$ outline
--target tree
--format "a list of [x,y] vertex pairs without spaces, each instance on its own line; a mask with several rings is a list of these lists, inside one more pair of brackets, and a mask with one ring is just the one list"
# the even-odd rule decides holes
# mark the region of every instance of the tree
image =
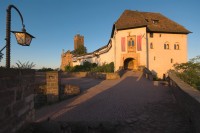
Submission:
[[177,75],[178,76],[184,81],[191,85],[192,86],[198,89],[200,89],[200,56],[196,56],[198,57],[193,58],[187,62],[185,63],[176,64],[174,65],[175,71]]
[[87,53],[87,49],[86,48],[84,45],[80,45],[77,49],[75,49],[73,53],[76,55],[82,55]]

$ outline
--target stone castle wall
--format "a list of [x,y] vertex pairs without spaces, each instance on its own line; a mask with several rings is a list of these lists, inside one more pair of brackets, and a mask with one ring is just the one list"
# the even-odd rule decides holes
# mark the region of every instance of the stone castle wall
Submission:
[[10,69],[0,68],[0,99],[1,97],[0,104],[0,132],[3,133],[14,133],[21,128],[34,121],[35,114],[34,105],[34,90],[35,84],[34,86],[35,80],[35,71],[33,70],[22,70]]

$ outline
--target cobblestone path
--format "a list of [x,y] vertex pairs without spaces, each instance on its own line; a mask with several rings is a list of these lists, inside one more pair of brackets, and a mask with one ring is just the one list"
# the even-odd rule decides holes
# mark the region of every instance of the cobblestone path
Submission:
[[142,77],[142,73],[138,72],[127,71],[121,79],[117,80],[99,80],[84,78],[79,79],[75,78],[63,79],[62,83],[75,83],[79,85],[84,90],[82,94],[78,96],[73,98],[54,105],[48,106],[36,111],[36,120],[37,122],[46,120],[49,117],[51,121],[79,122],[98,123],[102,122],[113,123],[120,125],[125,126],[124,131],[119,131],[122,132],[145,133],[190,133],[190,124],[189,119],[185,116],[184,111],[181,110],[177,104],[175,99],[169,87],[167,86],[150,81]]

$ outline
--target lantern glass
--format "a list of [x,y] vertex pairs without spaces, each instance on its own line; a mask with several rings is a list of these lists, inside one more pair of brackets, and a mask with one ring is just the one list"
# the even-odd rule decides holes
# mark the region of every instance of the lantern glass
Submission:
[[29,46],[32,40],[32,38],[35,38],[33,36],[26,32],[22,32],[12,31],[15,35],[18,45],[19,44],[23,46]]
[[29,46],[31,42],[32,39],[28,34],[20,32],[16,32],[15,35],[16,39],[18,43],[19,44],[25,46]]

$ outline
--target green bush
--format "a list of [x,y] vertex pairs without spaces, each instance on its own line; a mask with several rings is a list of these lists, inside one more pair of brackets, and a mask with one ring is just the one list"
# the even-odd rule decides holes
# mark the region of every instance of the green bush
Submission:
[[101,66],[94,67],[91,71],[94,72],[104,72],[109,73],[110,72],[114,72],[114,63],[112,62],[108,64],[104,64]]
[[70,72],[108,72],[106,73],[110,72],[114,72],[114,63],[112,62],[108,64],[104,64],[101,66],[99,66],[95,63],[91,63],[87,61],[82,64],[84,65],[77,65],[73,67],[69,66],[67,66],[65,67],[65,71]]
[[39,69],[36,71],[41,72],[53,71],[55,70],[51,68],[47,68],[43,67],[42,69]]

